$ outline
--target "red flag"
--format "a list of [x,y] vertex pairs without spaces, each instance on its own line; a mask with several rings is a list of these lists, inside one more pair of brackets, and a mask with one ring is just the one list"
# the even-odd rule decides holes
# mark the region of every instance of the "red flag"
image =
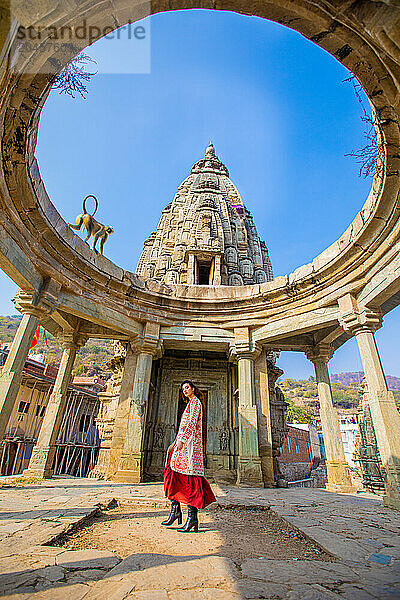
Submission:
[[31,344],[30,349],[34,348],[38,343],[40,334],[40,325],[38,325],[38,326],[35,333]]

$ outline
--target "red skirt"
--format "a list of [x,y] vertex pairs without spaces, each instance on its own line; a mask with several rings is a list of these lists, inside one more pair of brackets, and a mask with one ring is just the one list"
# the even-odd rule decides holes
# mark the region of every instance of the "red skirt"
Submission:
[[182,474],[172,470],[170,466],[170,461],[171,455],[170,453],[164,472],[164,488],[166,497],[171,500],[175,500],[184,504],[192,506],[200,509],[204,508],[216,500],[216,499],[208,482],[203,476]]

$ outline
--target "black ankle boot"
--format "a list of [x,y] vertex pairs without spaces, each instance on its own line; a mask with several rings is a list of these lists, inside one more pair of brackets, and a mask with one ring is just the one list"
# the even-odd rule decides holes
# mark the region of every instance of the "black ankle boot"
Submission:
[[167,526],[171,525],[176,521],[174,520],[178,519],[178,524],[181,525],[182,523],[182,514],[180,506],[180,503],[172,499],[171,504],[171,510],[168,518],[160,524]]
[[198,512],[197,508],[192,506],[188,506],[188,515],[187,520],[185,524],[182,528],[178,528],[177,531],[182,532],[190,532],[194,528],[194,532],[198,532]]

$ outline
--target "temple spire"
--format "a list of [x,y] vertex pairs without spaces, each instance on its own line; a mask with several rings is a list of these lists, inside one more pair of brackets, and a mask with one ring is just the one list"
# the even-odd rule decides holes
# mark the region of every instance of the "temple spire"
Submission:
[[207,157],[211,156],[214,157],[215,157],[215,149],[211,140],[206,150],[205,155]]
[[202,158],[194,164],[189,175],[179,187],[176,195],[164,210],[157,229],[146,241],[138,266],[137,272],[139,276],[156,279],[168,285],[180,283],[188,285],[243,285],[260,284],[273,279],[271,262],[265,244],[260,240],[250,213],[245,207],[237,189],[230,179],[228,170],[215,153],[214,145],[211,140]]

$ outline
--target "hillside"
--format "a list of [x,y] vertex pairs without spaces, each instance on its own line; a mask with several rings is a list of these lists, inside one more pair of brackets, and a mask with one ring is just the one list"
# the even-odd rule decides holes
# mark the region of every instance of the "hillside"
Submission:
[[[287,378],[277,382],[283,393],[288,404],[288,420],[296,422],[311,422],[318,416],[319,404],[317,389],[317,385],[314,376],[306,380],[296,380]],[[340,413],[355,412],[359,404],[361,397],[361,388],[360,383],[363,378],[363,372],[349,373],[331,375],[331,384],[333,400],[334,405]],[[396,386],[400,379],[392,376],[388,376],[388,385],[392,390],[398,404],[400,404],[400,391]]]
[[[350,372],[335,374],[331,375],[331,381],[336,383],[340,383],[347,386],[351,385],[353,383],[361,383],[364,377],[364,372],[359,371],[357,372]],[[400,391],[400,378],[390,375],[386,376],[389,389],[393,391]]]
[[[103,378],[108,378],[110,371],[107,367],[106,363],[113,355],[112,341],[96,339],[90,339],[87,343],[77,354],[75,365],[73,372],[76,375],[83,375],[92,376],[97,374],[101,374]],[[56,365],[60,363],[62,351],[58,342],[50,333],[46,332],[47,344],[43,335],[43,329],[41,331],[39,342],[32,351],[35,355],[43,354],[45,363],[47,364]],[[22,317],[19,315],[11,316],[0,316],[0,340],[1,344],[9,344],[12,340],[14,336]]]

